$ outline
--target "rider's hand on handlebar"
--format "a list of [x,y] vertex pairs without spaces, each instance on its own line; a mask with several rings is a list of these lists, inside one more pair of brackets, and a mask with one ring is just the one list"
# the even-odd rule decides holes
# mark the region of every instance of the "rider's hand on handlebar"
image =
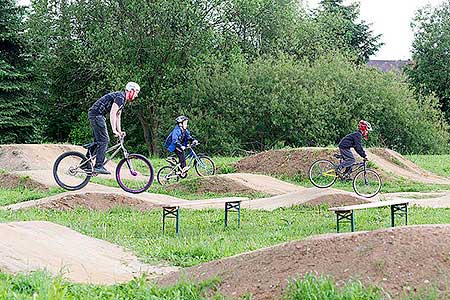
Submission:
[[181,150],[185,151],[184,150],[187,148],[185,146],[181,146]]
[[363,161],[368,161],[368,159],[369,158],[365,157],[364,156]]

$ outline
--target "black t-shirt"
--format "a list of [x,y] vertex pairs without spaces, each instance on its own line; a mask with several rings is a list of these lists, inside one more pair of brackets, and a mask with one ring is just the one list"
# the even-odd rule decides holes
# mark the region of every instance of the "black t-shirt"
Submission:
[[122,110],[125,104],[125,92],[113,92],[105,95],[96,101],[89,110],[88,115],[91,116],[97,116],[101,115],[106,116],[106,114],[110,112],[112,107],[113,103],[115,103],[119,106],[119,110]]

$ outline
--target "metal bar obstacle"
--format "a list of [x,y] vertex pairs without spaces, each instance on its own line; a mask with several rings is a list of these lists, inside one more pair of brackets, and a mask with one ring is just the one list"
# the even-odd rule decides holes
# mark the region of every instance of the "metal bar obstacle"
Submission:
[[408,223],[408,209],[409,201],[405,200],[393,200],[391,201],[382,201],[364,204],[348,206],[331,208],[328,210],[336,212],[337,226],[337,232],[340,233],[340,227],[341,223],[350,223],[351,231],[354,232],[355,230],[354,214],[354,210],[381,207],[390,206],[391,212],[391,227],[395,227],[395,216],[405,216],[405,225],[409,224]]
[[241,201],[239,200],[237,201],[231,201],[225,202],[225,214],[224,219],[225,227],[229,226],[228,225],[228,213],[231,212],[237,212],[237,217],[238,217],[237,221],[238,223],[238,227],[240,227],[240,209]]
[[179,234],[179,213],[180,209],[179,206],[169,206],[167,207],[163,207],[163,221],[162,228],[163,234],[165,231],[165,223],[166,219],[173,218],[176,220],[175,229],[176,227],[176,234]]

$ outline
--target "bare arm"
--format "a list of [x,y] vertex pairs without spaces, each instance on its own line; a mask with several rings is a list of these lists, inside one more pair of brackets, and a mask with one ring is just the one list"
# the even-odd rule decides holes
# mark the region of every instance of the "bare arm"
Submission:
[[115,103],[113,103],[110,113],[110,121],[112,130],[114,135],[118,135],[118,134],[120,131],[120,123],[119,106]]

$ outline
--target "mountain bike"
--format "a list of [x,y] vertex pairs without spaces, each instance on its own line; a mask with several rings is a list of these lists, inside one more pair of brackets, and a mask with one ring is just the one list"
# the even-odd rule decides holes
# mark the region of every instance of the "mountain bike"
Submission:
[[187,146],[186,150],[190,150],[186,156],[186,164],[189,168],[188,172],[181,172],[181,165],[175,155],[169,156],[166,160],[169,164],[168,166],[164,166],[158,171],[157,178],[158,182],[162,185],[167,185],[171,183],[178,182],[180,178],[186,178],[189,170],[194,167],[198,176],[210,176],[215,174],[215,164],[213,160],[209,157],[203,154],[198,154],[192,149],[199,144],[196,140],[193,143]]
[[[59,156],[56,160],[53,167],[53,175],[58,185],[67,190],[73,191],[78,190],[86,186],[91,178],[98,175],[94,170],[97,148],[98,144],[94,142],[82,146],[88,151],[86,155],[76,151],[72,151],[66,152]],[[139,154],[129,154],[124,145],[124,137],[120,137],[117,144],[107,149],[106,153],[113,152],[110,158],[105,161],[104,166],[110,161],[122,150],[124,158],[118,162],[115,172],[115,178],[120,187],[127,192],[136,194],[146,191],[152,184],[154,177],[154,171],[152,166],[148,159],[144,156]]]
[[[331,161],[325,159],[321,159],[314,162],[309,169],[309,179],[313,185],[319,188],[327,188],[333,185],[338,179],[341,181],[352,181],[353,190],[360,196],[367,198],[371,198],[378,194],[381,189],[382,183],[381,179],[378,173],[372,169],[367,168],[367,160],[365,159],[361,162],[352,165],[350,171],[343,174],[337,171],[337,165]],[[338,159],[341,164],[343,157],[337,154],[333,156]]]

